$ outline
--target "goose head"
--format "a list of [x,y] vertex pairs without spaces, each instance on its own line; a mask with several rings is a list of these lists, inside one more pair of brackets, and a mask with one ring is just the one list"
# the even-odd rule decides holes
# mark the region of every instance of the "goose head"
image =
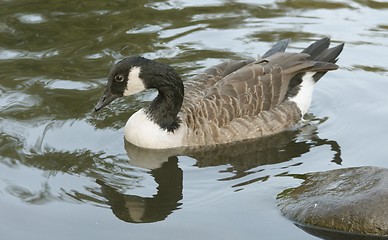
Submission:
[[146,89],[144,81],[140,76],[140,73],[142,66],[146,65],[147,59],[139,57],[129,57],[131,58],[126,58],[116,63],[109,73],[108,77],[108,81],[104,92],[102,96],[96,106],[94,111],[98,111],[106,106],[114,100],[120,97],[131,95],[142,91]]
[[178,127],[179,121],[178,114],[182,105],[184,93],[184,88],[183,83],[180,77],[173,68],[168,65],[139,56],[125,58],[115,64],[108,75],[108,81],[104,93],[95,107],[95,111],[98,111],[109,104],[114,100],[120,97],[132,95],[148,89],[157,89],[158,95],[145,110],[150,120],[154,121],[161,128],[169,131],[173,131]]

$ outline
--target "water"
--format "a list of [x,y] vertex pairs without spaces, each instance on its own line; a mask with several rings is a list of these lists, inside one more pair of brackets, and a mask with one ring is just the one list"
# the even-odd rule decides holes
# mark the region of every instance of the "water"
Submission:
[[[388,75],[386,55],[388,51],[387,3],[383,1],[355,0],[322,1],[234,1],[212,0],[199,2],[191,1],[129,1],[99,2],[17,1],[0,1],[0,235],[2,239],[228,239],[316,239],[282,217],[276,205],[276,195],[288,187],[296,186],[301,182],[290,175],[354,166],[371,166],[388,167],[385,148],[388,142]],[[322,36],[331,36],[334,43],[346,42],[345,48],[338,63],[342,68],[326,75],[316,88],[309,116],[311,123],[302,129],[254,142],[231,147],[191,153],[145,152],[124,143],[122,128],[129,116],[148,102],[156,94],[149,92],[119,100],[100,113],[94,113],[93,108],[101,94],[107,73],[114,62],[125,56],[138,54],[170,64],[186,79],[226,59],[240,59],[264,53],[276,40],[289,37],[292,41],[289,51],[298,51]]]

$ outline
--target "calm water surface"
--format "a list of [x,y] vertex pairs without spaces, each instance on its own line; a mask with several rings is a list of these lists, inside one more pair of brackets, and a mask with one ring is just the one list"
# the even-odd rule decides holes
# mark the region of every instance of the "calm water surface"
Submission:
[[[374,166],[387,167],[388,119],[388,3],[383,1],[356,0],[318,1],[297,0],[273,1],[235,1],[219,0],[197,1],[84,1],[77,3],[53,1],[11,1],[0,1],[0,239],[267,239],[316,239],[282,217],[276,205],[276,195],[286,188],[296,186],[302,181],[293,175],[353,166]],[[149,102],[156,93],[148,92],[125,99],[120,99],[100,113],[94,113],[93,108],[103,90],[107,74],[113,63],[128,55],[138,54],[170,64],[186,79],[226,59],[241,59],[262,54],[277,40],[289,37],[292,41],[289,51],[299,51],[314,40],[329,35],[335,43],[346,42],[345,48],[338,63],[342,68],[326,75],[317,86],[309,116],[310,124],[298,130],[283,133],[270,138],[223,148],[187,153],[142,151],[124,142],[122,128],[130,115]]]

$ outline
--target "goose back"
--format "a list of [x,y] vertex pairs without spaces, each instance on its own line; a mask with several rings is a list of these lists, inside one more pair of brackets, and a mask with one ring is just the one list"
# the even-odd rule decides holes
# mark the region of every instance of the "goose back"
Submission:
[[[288,53],[278,52],[258,61],[226,63],[220,67],[212,69],[207,73],[209,77],[204,79],[205,87],[194,88],[199,91],[194,99],[188,94],[188,99],[184,100],[181,113],[181,117],[188,130],[186,140],[188,145],[204,145],[224,143],[260,137],[277,133],[294,125],[301,119],[301,113],[296,104],[286,99],[286,95],[289,89],[290,80],[299,73],[311,71],[316,72],[321,72],[336,69],[336,64],[314,61],[310,59],[310,55],[303,53]],[[225,69],[224,71],[218,69]]]
[[254,59],[249,59],[247,60],[229,60],[227,61],[212,67],[208,69],[194,78],[189,80],[185,82],[185,93],[183,101],[185,105],[195,104],[199,100],[203,98],[206,93],[206,89],[212,86],[219,81],[229,74],[238,70],[252,62],[254,62]]

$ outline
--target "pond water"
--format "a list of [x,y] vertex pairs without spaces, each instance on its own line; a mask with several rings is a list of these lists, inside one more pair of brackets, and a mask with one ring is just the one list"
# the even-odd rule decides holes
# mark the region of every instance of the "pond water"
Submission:
[[[164,1],[23,1],[0,1],[0,234],[3,239],[293,239],[316,239],[282,216],[277,207],[276,196],[285,189],[299,185],[301,176],[307,173],[354,166],[374,166],[387,167],[388,124],[388,2],[374,0],[341,0],[315,1],[299,0],[259,1],[217,0],[195,1],[184,0]],[[153,98],[156,93],[148,92],[116,101],[98,114],[92,111],[104,88],[107,74],[113,63],[126,56],[138,54],[170,64],[186,79],[213,65],[228,59],[241,59],[262,54],[278,39],[291,38],[290,51],[299,51],[314,40],[329,35],[334,44],[345,42],[345,47],[338,62],[340,69],[324,76],[317,86],[308,116],[310,123],[302,128],[252,142],[229,147],[189,153],[178,153],[143,151],[125,143],[122,129],[129,116]]]

